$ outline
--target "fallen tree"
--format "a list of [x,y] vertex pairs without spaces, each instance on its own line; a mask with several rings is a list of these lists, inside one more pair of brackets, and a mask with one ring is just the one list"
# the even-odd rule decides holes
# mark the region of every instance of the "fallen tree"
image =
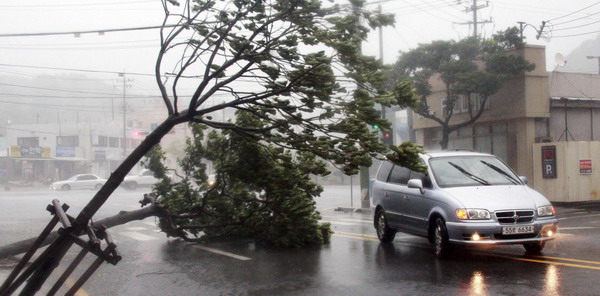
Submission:
[[[234,133],[257,143],[264,143],[296,151],[308,152],[333,163],[348,174],[357,173],[360,166],[370,166],[372,156],[389,151],[368,126],[377,125],[385,129],[390,125],[375,108],[375,103],[405,107],[416,104],[411,83],[402,81],[391,91],[383,91],[385,78],[382,64],[374,58],[362,56],[361,44],[366,38],[370,28],[361,24],[361,20],[372,28],[392,24],[393,16],[372,13],[362,7],[365,1],[352,0],[350,6],[323,7],[320,0],[266,0],[260,1],[238,0],[225,1],[203,0],[187,1],[179,8],[179,1],[163,0],[164,18],[160,36],[160,48],[155,65],[155,77],[166,112],[166,117],[124,160],[111,174],[104,185],[93,197],[72,222],[71,234],[79,235],[99,209],[119,186],[131,169],[177,125],[191,122]],[[29,279],[22,293],[28,295],[35,294],[60,262],[74,242],[67,236],[59,236],[48,248],[47,255]],[[225,110],[246,111],[261,119],[262,123],[260,127],[247,127],[214,118]],[[191,84],[194,88],[191,93],[181,92]],[[173,55],[180,57],[175,59],[166,58]]]

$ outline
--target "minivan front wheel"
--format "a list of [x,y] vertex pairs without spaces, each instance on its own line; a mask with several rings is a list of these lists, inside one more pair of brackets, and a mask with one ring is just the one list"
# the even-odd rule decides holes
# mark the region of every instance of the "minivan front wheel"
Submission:
[[384,210],[379,210],[376,215],[375,219],[375,223],[377,235],[379,240],[384,243],[388,243],[394,240],[396,233],[396,231],[395,231],[389,227],[386,216]]
[[449,255],[452,249],[452,245],[450,244],[447,229],[444,220],[441,218],[436,218],[433,231],[433,242],[436,256],[441,258]]

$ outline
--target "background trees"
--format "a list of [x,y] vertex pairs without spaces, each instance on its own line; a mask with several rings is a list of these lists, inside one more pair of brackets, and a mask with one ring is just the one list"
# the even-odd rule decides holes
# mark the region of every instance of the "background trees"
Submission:
[[[390,73],[391,82],[396,82],[400,79],[412,79],[420,99],[417,107],[413,109],[419,115],[437,122],[442,127],[442,139],[440,143],[442,149],[446,149],[448,145],[448,135],[454,131],[475,123],[483,113],[489,97],[498,91],[508,79],[525,71],[532,71],[535,66],[527,61],[522,57],[508,54],[507,50],[524,45],[517,28],[513,27],[497,34],[487,40],[481,40],[472,37],[458,41],[435,41],[429,44],[423,44],[416,48],[401,55]],[[431,110],[426,98],[432,94],[432,83],[433,79],[439,79],[443,85],[445,94],[443,114],[435,114]],[[459,102],[461,96],[466,99],[468,107],[468,119],[459,123],[450,123],[454,113],[454,108]]]

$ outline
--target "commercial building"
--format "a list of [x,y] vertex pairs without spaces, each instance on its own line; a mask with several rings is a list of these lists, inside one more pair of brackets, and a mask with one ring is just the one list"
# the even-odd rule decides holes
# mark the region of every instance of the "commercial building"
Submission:
[[[542,176],[541,146],[561,146],[556,151],[559,162],[564,160],[570,149],[579,149],[572,143],[571,148],[562,148],[562,142],[571,141],[581,141],[588,142],[600,140],[600,128],[594,128],[594,124],[600,120],[600,75],[553,72],[546,72],[545,48],[541,46],[527,45],[521,48],[515,49],[510,53],[522,56],[537,66],[534,70],[520,75],[509,80],[500,91],[489,98],[483,114],[475,124],[455,131],[450,136],[448,149],[467,149],[494,154],[501,158],[519,174],[527,177],[534,188],[549,196],[550,200],[559,201],[592,200],[598,198],[594,187],[586,187],[577,192],[555,194],[556,190],[548,188],[570,183],[565,180],[571,178],[586,179],[595,176],[595,172],[579,175],[569,175],[564,167],[559,169],[558,183]],[[422,145],[428,150],[440,150],[441,128],[435,121],[414,115],[412,123],[412,128],[416,135],[416,142]],[[432,81],[432,95],[427,98],[431,110],[439,114],[443,113],[445,92],[440,82]],[[467,100],[477,100],[476,96],[463,97],[461,103],[454,106],[454,115],[449,124],[457,124],[468,120]],[[600,155],[593,153],[586,149],[572,158],[584,157],[586,163],[600,163]]]

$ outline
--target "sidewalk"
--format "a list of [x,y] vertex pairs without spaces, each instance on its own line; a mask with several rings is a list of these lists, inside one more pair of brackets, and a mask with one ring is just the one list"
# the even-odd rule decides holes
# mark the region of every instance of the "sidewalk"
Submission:
[[554,202],[552,203],[556,210],[558,215],[563,214],[571,213],[581,211],[591,211],[600,212],[600,200],[596,200],[594,201],[568,202]]
[[13,182],[9,182],[1,185],[0,187],[0,191],[34,191],[39,190],[48,189],[50,185],[45,184],[36,182],[30,183]]

